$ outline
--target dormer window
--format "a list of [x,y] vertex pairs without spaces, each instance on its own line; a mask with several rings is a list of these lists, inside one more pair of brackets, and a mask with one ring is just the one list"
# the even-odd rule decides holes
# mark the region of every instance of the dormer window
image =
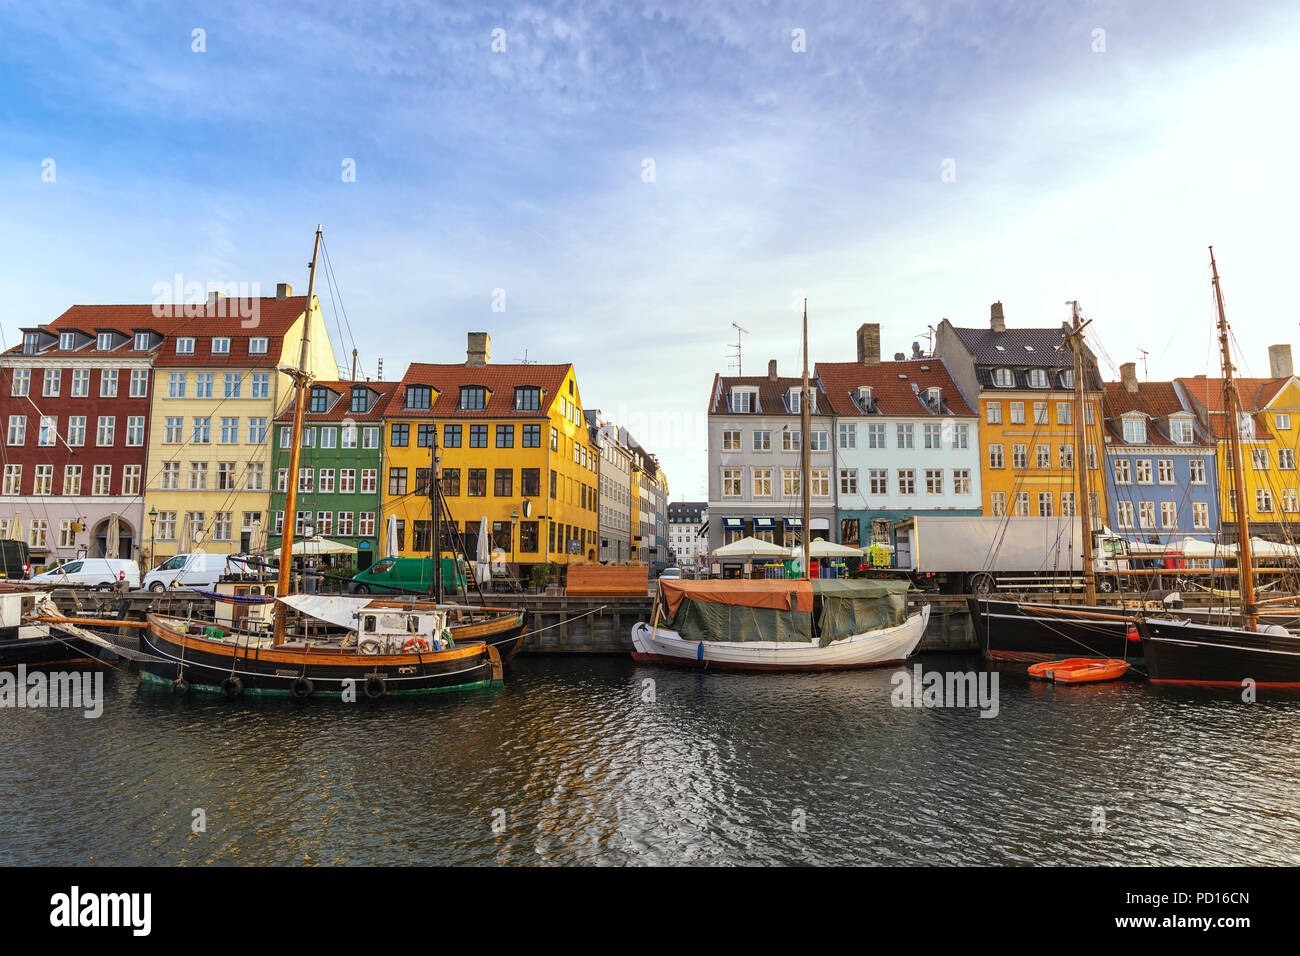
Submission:
[[1074,384],[1074,374],[1073,369],[1066,369],[1061,373],[1063,386],[1066,388],[1073,388]]
[[994,386],[1001,388],[1008,388],[1012,387],[1014,379],[1011,369],[1007,368],[999,368],[994,370]]
[[252,337],[249,341],[249,351],[250,355],[255,354],[266,354],[268,350],[268,339],[265,337]]
[[1170,434],[1171,438],[1175,443],[1186,444],[1193,442],[1194,438],[1194,430],[1192,421],[1189,419],[1170,419]]
[[515,409],[535,411],[541,409],[541,388],[528,386],[515,388]]
[[146,351],[150,349],[151,345],[151,335],[147,332],[135,332],[133,345],[134,351]]
[[1029,385],[1033,388],[1044,388],[1048,387],[1048,379],[1047,372],[1043,369],[1032,369],[1029,373]]
[[363,413],[369,411],[369,397],[370,393],[367,388],[359,386],[354,386],[351,391],[350,406],[350,412],[355,413]]
[[322,413],[327,411],[330,392],[325,388],[320,386],[316,386],[311,389],[310,400],[310,411],[313,413]]
[[1255,439],[1255,425],[1253,417],[1248,413],[1242,412],[1238,412],[1238,429],[1241,440],[1252,441]]
[[24,335],[23,348],[23,354],[36,354],[39,349],[39,335],[36,333],[27,333]]
[[431,409],[433,389],[426,385],[410,385],[405,388],[405,407],[409,409]]
[[231,341],[229,337],[213,337],[211,345],[212,355],[229,355],[230,351],[230,343]]
[[194,353],[195,341],[194,337],[181,337],[177,339],[176,350],[177,354],[186,355],[191,355]]
[[756,411],[757,403],[756,399],[757,394],[753,389],[733,388],[731,395],[731,412],[748,413]]
[[791,388],[788,393],[788,402],[789,410],[793,413],[801,413],[801,407],[802,390],[797,388]]
[[61,350],[73,350],[75,347],[75,333],[71,332],[61,332],[59,340],[59,346]]
[[931,408],[937,411],[941,406],[941,399],[942,395],[940,387],[931,387],[926,389],[926,404]]
[[486,408],[488,397],[487,388],[475,386],[473,387],[461,387],[459,407],[462,410],[482,410]]
[[108,351],[112,350],[114,346],[113,341],[113,334],[110,332],[101,332],[97,334],[96,349],[99,351]]
[[1131,444],[1146,444],[1146,421],[1142,418],[1135,416],[1126,416],[1122,421],[1124,442]]
[[857,403],[860,409],[864,411],[870,410],[873,400],[873,392],[871,386],[862,386],[857,389]]

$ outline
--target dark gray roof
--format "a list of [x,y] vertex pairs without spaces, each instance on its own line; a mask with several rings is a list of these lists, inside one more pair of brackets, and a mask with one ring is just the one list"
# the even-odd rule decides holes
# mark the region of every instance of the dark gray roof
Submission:
[[698,522],[707,507],[707,502],[669,502],[667,509],[667,516],[669,521],[673,523],[681,523]]
[[960,340],[973,357],[977,365],[987,365],[1024,368],[1033,367],[1061,368],[1072,366],[1073,358],[1068,350],[1057,351],[1063,340],[1063,332],[1067,327],[1063,324],[1054,328],[1017,328],[998,333],[988,328],[952,328]]

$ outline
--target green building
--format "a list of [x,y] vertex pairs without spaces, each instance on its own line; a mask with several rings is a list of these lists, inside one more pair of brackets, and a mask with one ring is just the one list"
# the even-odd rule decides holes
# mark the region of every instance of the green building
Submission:
[[[380,524],[380,477],[383,471],[382,418],[399,382],[324,381],[312,383],[304,417],[296,500],[295,540],[315,536],[356,547],[355,570],[363,570],[379,557],[383,530]],[[273,454],[274,485],[271,500],[271,527],[267,546],[275,550],[281,544],[293,422],[292,405],[276,417]]]

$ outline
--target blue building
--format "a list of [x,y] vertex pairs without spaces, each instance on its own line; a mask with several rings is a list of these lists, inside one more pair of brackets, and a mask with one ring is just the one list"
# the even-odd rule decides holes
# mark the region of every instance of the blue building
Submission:
[[1213,542],[1219,533],[1219,499],[1214,438],[1206,433],[1176,382],[1138,382],[1134,362],[1121,366],[1121,381],[1106,384],[1104,407],[1105,427],[1106,488],[1112,531],[1135,541],[1165,544],[1190,536]]

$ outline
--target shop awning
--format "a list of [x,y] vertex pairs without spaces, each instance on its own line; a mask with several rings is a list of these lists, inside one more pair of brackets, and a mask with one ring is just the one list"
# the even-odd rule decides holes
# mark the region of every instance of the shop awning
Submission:
[[743,530],[743,519],[739,517],[723,517],[724,526],[724,530]]
[[753,519],[755,531],[775,530],[775,520],[770,517],[757,517]]
[[802,528],[802,517],[786,517],[783,519],[786,529],[798,529]]

